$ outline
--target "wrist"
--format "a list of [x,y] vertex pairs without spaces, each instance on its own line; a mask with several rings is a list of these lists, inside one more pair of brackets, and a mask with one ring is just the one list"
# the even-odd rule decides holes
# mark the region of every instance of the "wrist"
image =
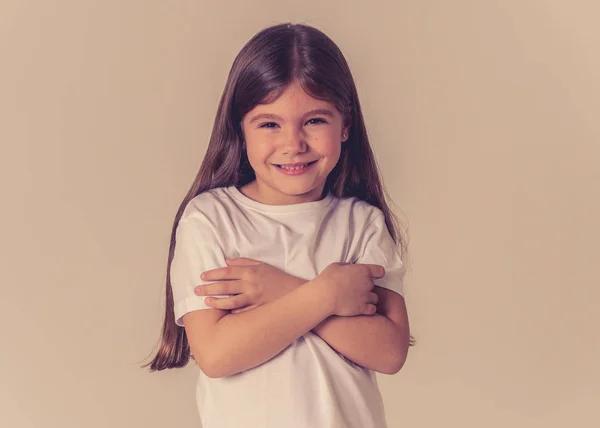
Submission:
[[323,307],[326,311],[327,317],[334,315],[335,311],[335,301],[329,287],[326,286],[325,281],[319,276],[309,281],[303,281],[299,287],[305,288],[310,290],[317,298],[318,304]]
[[288,290],[288,292],[293,290],[299,287],[308,282],[308,281],[298,277],[292,276],[291,276],[289,281],[287,281],[286,286]]

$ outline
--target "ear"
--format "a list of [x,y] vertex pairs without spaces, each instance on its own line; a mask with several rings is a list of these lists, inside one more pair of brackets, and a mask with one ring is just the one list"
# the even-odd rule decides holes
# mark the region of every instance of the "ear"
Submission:
[[350,126],[345,126],[342,130],[342,136],[341,134],[342,143],[346,142],[349,138]]
[[344,118],[341,139],[342,137],[342,142],[346,142],[348,140],[350,133],[351,123],[351,119],[349,115]]

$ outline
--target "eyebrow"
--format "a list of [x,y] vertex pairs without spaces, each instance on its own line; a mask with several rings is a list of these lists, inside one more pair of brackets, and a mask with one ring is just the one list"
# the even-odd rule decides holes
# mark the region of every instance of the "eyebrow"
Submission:
[[[327,109],[316,109],[308,112],[303,115],[304,117],[318,114],[330,117],[333,117],[334,115],[332,111]],[[275,119],[283,121],[281,117],[277,115],[268,113],[262,113],[255,116],[250,120],[250,124],[262,118],[267,119]]]

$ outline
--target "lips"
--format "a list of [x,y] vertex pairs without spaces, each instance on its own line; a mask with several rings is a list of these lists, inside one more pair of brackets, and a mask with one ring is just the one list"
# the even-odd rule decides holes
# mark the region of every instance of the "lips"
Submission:
[[305,167],[314,162],[307,162],[305,163],[283,164],[277,164],[278,167],[288,170],[300,169]]
[[306,167],[316,162],[317,161],[312,161],[303,163],[283,164],[274,164],[278,167],[287,170],[298,170]]
[[274,164],[277,168],[277,169],[286,174],[291,175],[297,175],[301,174],[309,169],[313,164],[318,161],[311,161],[303,163],[281,164]]

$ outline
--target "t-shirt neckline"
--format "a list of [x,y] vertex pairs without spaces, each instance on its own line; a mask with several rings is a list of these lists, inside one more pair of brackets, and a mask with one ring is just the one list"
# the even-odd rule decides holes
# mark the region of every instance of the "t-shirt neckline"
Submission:
[[234,198],[244,205],[259,211],[271,213],[290,213],[294,212],[319,210],[327,206],[333,199],[331,192],[327,192],[326,196],[320,200],[295,204],[283,205],[272,205],[259,202],[252,199],[245,195],[235,186],[229,186],[227,189]]

